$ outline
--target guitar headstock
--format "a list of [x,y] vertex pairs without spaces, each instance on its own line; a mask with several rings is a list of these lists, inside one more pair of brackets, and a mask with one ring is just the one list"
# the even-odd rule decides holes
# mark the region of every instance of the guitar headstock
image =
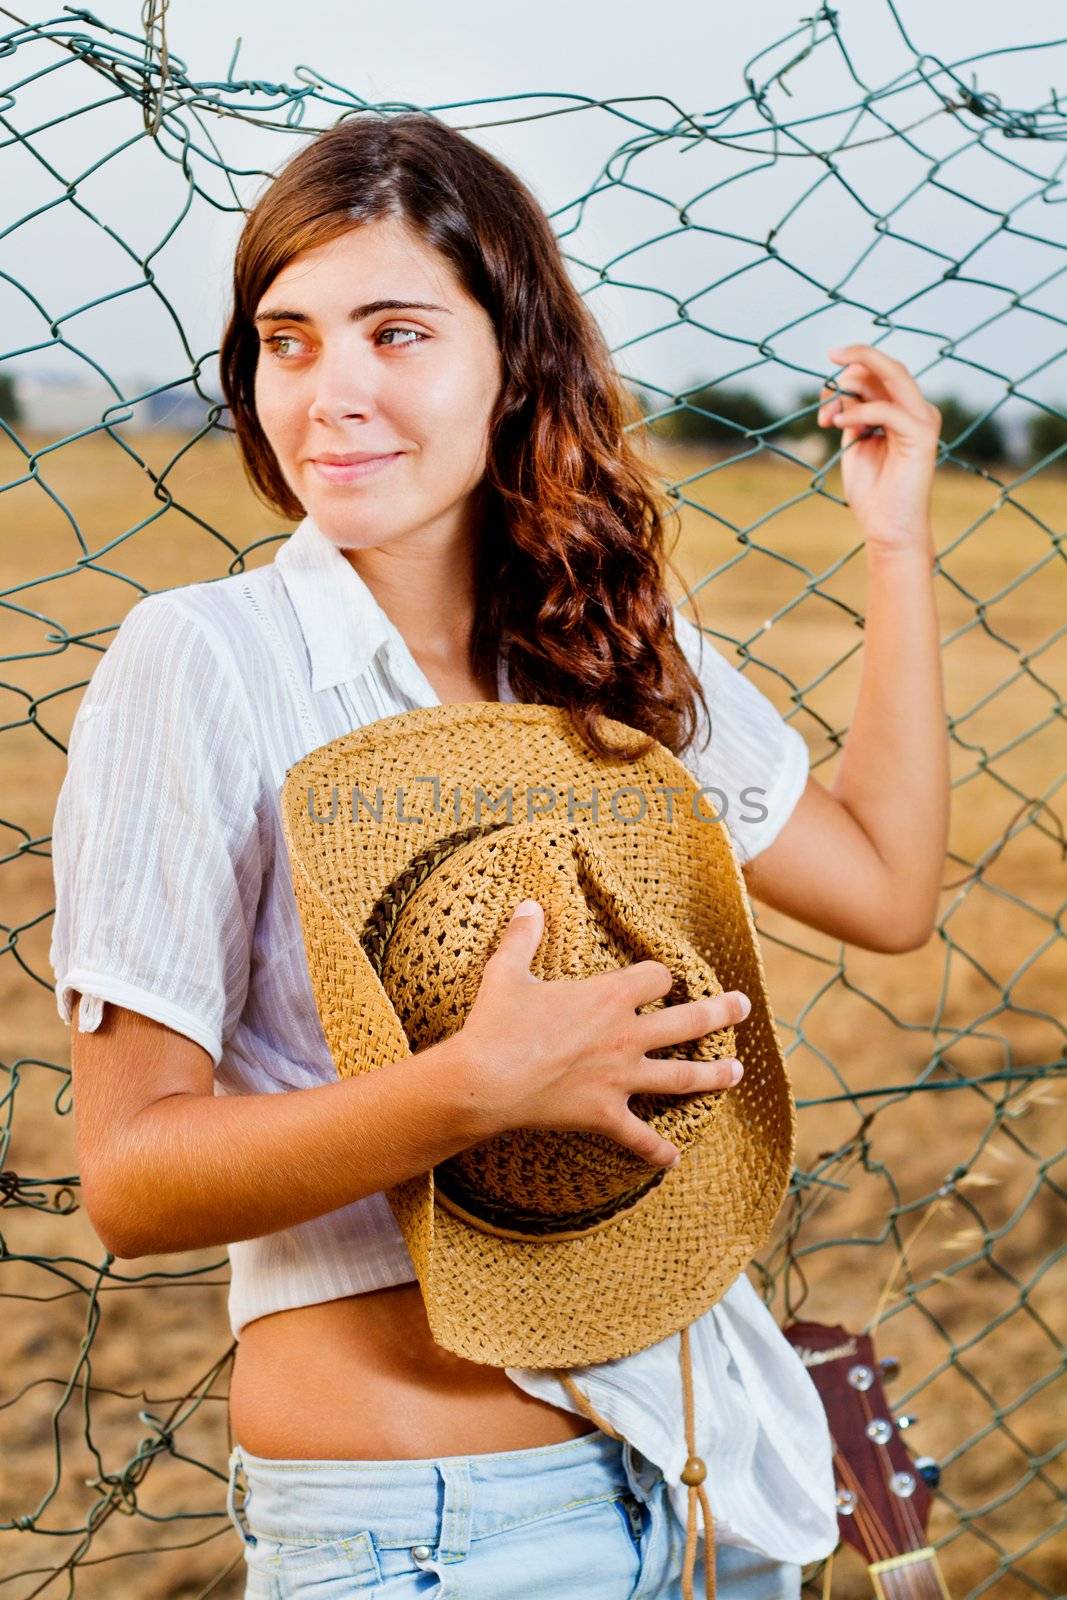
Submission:
[[795,1321],[782,1330],[803,1362],[823,1401],[834,1446],[834,1463],[838,1494],[838,1521],[841,1537],[858,1551],[882,1580],[877,1584],[880,1594],[945,1595],[944,1585],[925,1536],[931,1498],[929,1485],[937,1482],[937,1465],[928,1458],[914,1459],[901,1436],[901,1425],[914,1419],[894,1419],[881,1382],[885,1364],[876,1358],[870,1336],[852,1333],[841,1326]]

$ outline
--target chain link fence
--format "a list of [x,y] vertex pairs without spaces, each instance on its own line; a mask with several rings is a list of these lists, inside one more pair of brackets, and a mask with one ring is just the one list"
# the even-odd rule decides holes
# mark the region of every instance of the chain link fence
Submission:
[[[1066,384],[1063,375],[1066,114],[1054,89],[1014,106],[992,84],[1062,77],[1065,40],[946,62],[924,51],[890,0],[882,0],[879,48],[858,51],[847,14],[823,6],[739,68],[737,97],[710,110],[685,109],[663,94],[602,100],[551,91],[428,107],[523,170],[564,151],[572,193],[545,199],[572,272],[609,333],[677,523],[674,565],[712,639],[806,735],[816,776],[830,783],[855,697],[864,608],[863,544],[841,493],[837,453],[813,422],[828,346],[864,338],[903,358],[945,416],[933,511],[954,788],[952,828],[937,933],[923,950],[890,957],[847,947],[759,906],[756,912],[801,1116],[797,1172],[775,1241],[752,1274],[781,1323],[800,1316],[870,1332],[901,1367],[889,1390],[912,1449],[940,1463],[929,1533],[953,1597],[1067,1594],[1063,1477],[1064,1131],[1064,757]],[[148,0],[136,34],[76,6],[31,22],[0,5],[0,311],[0,503],[3,533],[4,852],[2,1242],[5,1354],[0,1420],[2,1587],[5,1595],[228,1597],[243,1592],[243,1555],[224,1511],[230,1342],[225,1313],[227,1262],[212,1251],[121,1263],[102,1249],[81,1209],[72,1146],[68,1035],[57,1019],[47,956],[52,909],[49,834],[71,723],[85,685],[126,610],[143,594],[269,562],[288,530],[252,499],[241,473],[213,365],[240,216],[296,142],[343,118],[396,111],[301,63],[284,84],[240,78],[237,47],[222,79],[203,79],[168,45],[166,0]],[[862,1563],[840,1554],[831,1575],[836,1596],[870,1592]],[[117,374],[132,350],[153,374],[143,383]],[[812,1595],[828,1579],[822,1563],[805,1574]]]

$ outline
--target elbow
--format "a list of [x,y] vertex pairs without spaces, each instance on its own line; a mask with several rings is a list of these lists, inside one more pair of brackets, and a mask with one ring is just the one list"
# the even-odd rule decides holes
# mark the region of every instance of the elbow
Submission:
[[110,1218],[86,1206],[86,1212],[94,1233],[100,1242],[111,1256],[122,1259],[136,1259],[142,1252],[137,1242],[120,1227],[116,1227]]
[[110,1181],[105,1188],[89,1186],[82,1175],[83,1204],[88,1219],[100,1241],[111,1255],[124,1260],[179,1253],[214,1246],[227,1238],[201,1237],[189,1226],[181,1227],[176,1209],[168,1205],[162,1195],[144,1186],[132,1183],[120,1185]]
[[917,874],[909,881],[902,871],[895,874],[885,873],[870,896],[866,919],[868,936],[863,942],[865,947],[880,953],[901,954],[921,950],[937,930],[940,904],[940,882],[917,882]]
[[88,1219],[98,1239],[111,1256],[122,1259],[135,1259],[143,1253],[138,1243],[128,1231],[108,1213],[101,1210],[99,1206],[90,1206],[86,1201],[85,1208]]
[[936,913],[930,913],[918,918],[906,919],[900,916],[885,919],[877,928],[877,942],[872,942],[869,947],[884,953],[896,954],[916,951],[924,947],[935,932],[937,924]]
[[[138,1205],[127,1190],[116,1190],[113,1184],[102,1185],[98,1180],[90,1180],[83,1171],[81,1178],[82,1201],[86,1215],[96,1235],[107,1251],[114,1257],[129,1260],[159,1252],[146,1235],[143,1225],[143,1207]],[[142,1225],[138,1225],[138,1214],[142,1214]]]
[[151,1253],[142,1249],[135,1243],[126,1241],[125,1236],[106,1233],[94,1223],[94,1229],[110,1256],[123,1260],[136,1260],[141,1256]]
[[174,1248],[162,1242],[155,1242],[146,1233],[110,1224],[101,1225],[93,1220],[93,1230],[111,1256],[124,1260],[136,1260],[140,1258],[169,1253]]

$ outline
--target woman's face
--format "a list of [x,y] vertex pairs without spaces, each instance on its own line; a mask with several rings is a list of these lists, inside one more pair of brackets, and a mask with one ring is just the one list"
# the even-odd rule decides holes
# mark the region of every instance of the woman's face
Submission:
[[[255,379],[255,402],[259,421],[290,489],[322,531],[342,548],[367,548],[410,537],[437,547],[468,535],[471,498],[485,471],[489,419],[501,382],[499,351],[489,314],[461,288],[445,259],[400,221],[391,218],[357,226],[327,244],[300,253],[277,275],[254,310],[260,346]],[[381,458],[359,465],[351,457]]]

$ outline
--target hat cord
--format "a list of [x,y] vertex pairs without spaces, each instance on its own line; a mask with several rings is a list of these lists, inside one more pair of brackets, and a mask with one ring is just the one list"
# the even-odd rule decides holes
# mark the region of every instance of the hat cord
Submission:
[[[707,1475],[706,1463],[695,1451],[694,1412],[689,1327],[680,1329],[680,1355],[686,1440],[688,1457],[680,1479],[688,1486],[688,1507],[686,1541],[682,1578],[682,1600],[693,1600],[693,1576],[695,1565],[697,1534],[697,1501],[703,1514],[705,1538],[705,1600],[716,1600],[714,1520],[704,1482]],[[562,1382],[581,1412],[610,1437],[623,1441],[623,1437],[602,1418],[568,1373],[558,1369],[555,1374]]]

